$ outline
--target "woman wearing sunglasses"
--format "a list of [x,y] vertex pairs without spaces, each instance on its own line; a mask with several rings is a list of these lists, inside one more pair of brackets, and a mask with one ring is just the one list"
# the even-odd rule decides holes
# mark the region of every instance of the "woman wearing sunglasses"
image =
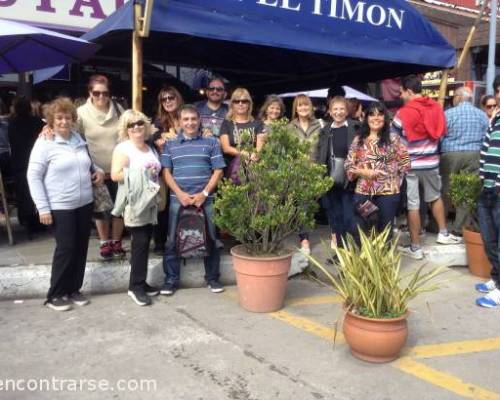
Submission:
[[[393,225],[400,198],[400,186],[405,174],[410,168],[410,161],[407,149],[398,135],[390,133],[390,116],[384,105],[377,102],[370,105],[367,110],[365,118],[358,134],[354,139],[349,151],[345,166],[348,179],[356,182],[354,194],[354,204],[358,211],[357,224],[361,229],[366,229],[368,220],[362,214],[359,206],[368,201],[378,208],[375,228],[380,232],[388,225]],[[356,227],[353,234],[356,238],[360,238]]]
[[[233,93],[230,100],[230,108],[225,120],[222,124],[220,132],[220,141],[222,150],[225,156],[228,167],[227,172],[235,182],[239,163],[239,157],[242,156],[248,157],[252,160],[256,158],[256,154],[262,147],[264,143],[265,130],[264,125],[261,121],[254,119],[252,115],[253,103],[251,96],[247,89],[243,88],[236,88]],[[249,153],[241,148],[245,145],[252,145],[255,151]]]
[[[78,118],[77,123],[77,131],[82,134],[87,142],[90,155],[93,161],[105,171],[105,183],[114,202],[116,196],[117,186],[110,178],[112,153],[118,141],[118,122],[123,110],[121,106],[110,98],[109,83],[108,79],[102,75],[93,75],[89,78],[88,89],[89,96],[85,104],[77,109]],[[102,259],[109,260],[113,258],[123,258],[125,254],[122,246],[123,222],[122,218],[111,217],[107,211],[103,213],[94,213],[97,228],[100,240],[100,255]]]
[[[184,103],[183,97],[175,87],[171,86],[167,86],[161,89],[157,97],[157,111],[154,125],[158,130],[152,135],[151,139],[160,155],[163,150],[164,145],[167,140],[175,138],[179,127],[178,110]],[[154,253],[163,255],[168,232],[168,189],[161,181],[161,201],[160,210],[158,213],[158,224],[154,226],[153,232],[154,246]]]
[[114,148],[111,173],[112,180],[119,184],[117,199],[112,214],[124,217],[125,224],[131,233],[131,270],[128,294],[136,304],[143,306],[152,304],[149,297],[159,295],[159,291],[146,283],[149,247],[154,225],[157,221],[160,164],[158,154],[147,142],[152,132],[152,126],[146,116],[140,112],[127,109],[121,117],[119,135],[121,142]]
[[495,97],[492,95],[486,95],[481,98],[480,105],[481,103],[481,108],[487,115],[489,120],[491,120],[494,115],[497,108],[496,103]]

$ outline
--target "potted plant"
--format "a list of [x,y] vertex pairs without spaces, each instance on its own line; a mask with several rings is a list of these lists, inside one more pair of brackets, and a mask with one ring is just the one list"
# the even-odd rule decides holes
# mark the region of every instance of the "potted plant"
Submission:
[[[285,247],[285,238],[303,229],[311,229],[314,225],[314,214],[318,207],[317,199],[333,185],[330,177],[325,176],[325,167],[314,163],[310,159],[310,144],[301,142],[290,130],[285,119],[272,124],[263,149],[255,156],[242,156],[239,174],[240,181],[237,185],[226,179],[219,185],[215,202],[215,214],[214,219],[219,228],[228,232],[241,243],[231,249],[236,276],[240,305],[247,310],[255,312],[270,312],[278,310],[283,306],[286,284],[293,250]],[[252,146],[242,148],[244,154],[252,154]],[[252,142],[242,137],[242,142]]]
[[360,230],[360,245],[358,246],[352,237],[348,237],[344,248],[336,248],[338,275],[335,276],[316,260],[310,256],[310,261],[324,273],[343,300],[344,311],[343,333],[353,355],[361,360],[377,363],[388,362],[394,360],[406,342],[408,334],[407,318],[409,314],[408,302],[418,294],[438,288],[429,282],[444,270],[440,267],[424,272],[424,265],[414,271],[405,274],[401,272],[401,255],[397,250],[397,240],[388,241],[391,227],[387,227],[380,235],[373,229],[369,235]]
[[474,275],[485,278],[490,278],[491,264],[487,258],[482,239],[480,233],[477,212],[477,201],[482,188],[482,184],[478,175],[473,173],[459,172],[461,173],[451,175],[450,182],[450,195],[451,201],[454,207],[466,207],[468,211],[468,219],[463,228],[463,235],[466,251],[469,271]]

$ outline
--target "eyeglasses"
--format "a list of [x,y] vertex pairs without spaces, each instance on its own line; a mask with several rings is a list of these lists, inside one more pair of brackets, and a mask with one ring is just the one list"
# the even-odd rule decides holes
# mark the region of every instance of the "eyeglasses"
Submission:
[[169,101],[173,101],[177,98],[176,97],[175,95],[165,95],[167,96],[163,96],[161,99],[162,102]]
[[99,91],[95,90],[91,92],[91,93],[93,97],[109,97],[109,91]]
[[222,92],[226,89],[223,87],[220,86],[216,87],[209,87],[208,86],[207,91],[211,91],[211,92],[213,91]]
[[249,104],[250,102],[250,100],[248,99],[240,99],[236,100],[232,100],[232,103],[235,104]]
[[494,109],[496,106],[496,104],[488,104],[484,106],[486,107],[484,108],[490,109]]
[[132,122],[128,123],[127,126],[128,129],[132,129],[136,127],[143,127],[145,125],[145,121],[143,120],[138,120],[140,121]]

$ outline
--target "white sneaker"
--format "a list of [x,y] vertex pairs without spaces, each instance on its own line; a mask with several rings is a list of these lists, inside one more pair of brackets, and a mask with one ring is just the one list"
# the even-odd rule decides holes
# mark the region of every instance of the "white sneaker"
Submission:
[[496,288],[496,286],[495,282],[491,279],[489,281],[476,284],[475,287],[475,289],[479,292],[484,293],[488,293]]
[[437,243],[445,245],[454,244],[459,244],[463,243],[463,239],[454,235],[450,233],[447,235],[445,235],[441,233],[439,233],[436,240]]
[[416,260],[420,260],[424,259],[424,255],[422,249],[420,248],[416,250],[412,250],[411,245],[406,245],[408,246],[398,246],[398,250],[404,255]]

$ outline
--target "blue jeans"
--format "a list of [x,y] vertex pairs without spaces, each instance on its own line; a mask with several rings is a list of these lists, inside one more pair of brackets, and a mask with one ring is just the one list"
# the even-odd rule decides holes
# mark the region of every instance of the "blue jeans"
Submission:
[[492,265],[491,277],[495,282],[497,287],[500,287],[500,278],[499,274],[500,268],[500,237],[499,233],[500,229],[500,198],[495,189],[483,189],[478,199],[477,210],[481,236],[484,243],[486,253],[488,258]]
[[[180,259],[177,254],[176,249],[176,242],[175,244],[178,213],[181,206],[177,199],[172,196],[170,198],[168,225],[168,238],[165,253],[163,259],[163,268],[165,275],[165,283],[170,283],[177,287],[180,280]],[[206,216],[207,222],[208,233],[212,241],[211,251],[209,256],[204,258],[205,275],[204,277],[207,282],[214,281],[218,281],[220,274],[220,255],[219,250],[216,245],[216,230],[213,221],[213,199],[208,198],[203,205]]]
[[[369,198],[378,208],[378,215],[377,222],[375,227],[378,232],[382,232],[388,224],[391,226],[391,231],[388,239],[392,239],[392,230],[394,226],[394,221],[399,204],[400,194],[369,196],[355,193],[353,198],[355,206],[358,202],[363,202]],[[356,239],[359,244],[359,238],[358,227],[366,232],[367,229],[366,222],[358,215],[356,215],[356,226],[353,232],[353,235]]]
[[354,213],[353,192],[344,189],[339,187],[335,187],[325,194],[322,199],[323,205],[326,211],[331,231],[336,237],[338,246],[342,247],[342,240],[346,240],[347,234],[351,232],[353,228],[354,218]]

